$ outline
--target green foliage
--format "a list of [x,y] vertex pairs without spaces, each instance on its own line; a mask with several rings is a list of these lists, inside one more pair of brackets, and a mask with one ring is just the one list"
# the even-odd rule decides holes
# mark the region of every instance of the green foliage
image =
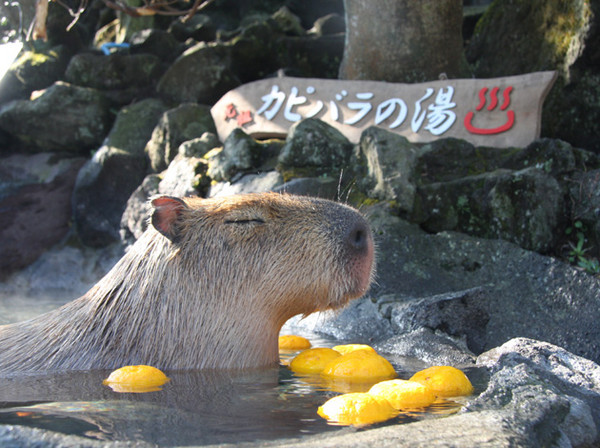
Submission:
[[585,247],[586,242],[587,240],[585,234],[586,229],[584,224],[578,220],[574,222],[573,226],[566,229],[565,233],[569,236],[574,236],[577,243],[569,242],[569,245],[571,249],[568,254],[568,258],[569,262],[591,274],[600,275],[600,264],[599,260],[588,256],[587,253],[589,249]]

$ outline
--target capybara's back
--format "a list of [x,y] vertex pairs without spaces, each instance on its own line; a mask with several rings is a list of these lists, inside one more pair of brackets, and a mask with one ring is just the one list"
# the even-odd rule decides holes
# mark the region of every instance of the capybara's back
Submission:
[[373,273],[374,248],[371,232],[365,219],[352,208],[322,199],[266,193],[214,199],[159,197],[152,200],[153,208],[150,227],[108,274],[85,295],[59,309],[25,322],[0,327],[0,373],[103,368],[108,369],[130,364],[148,364],[165,369],[235,368],[266,366],[278,361],[277,337],[283,323],[292,316],[341,306],[367,292]]

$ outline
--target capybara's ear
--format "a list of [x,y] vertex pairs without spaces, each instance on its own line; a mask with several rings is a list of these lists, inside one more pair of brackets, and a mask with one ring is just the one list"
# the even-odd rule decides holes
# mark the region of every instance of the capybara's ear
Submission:
[[187,208],[187,206],[183,200],[179,198],[167,196],[161,196],[152,199],[151,204],[154,208],[151,217],[151,223],[158,231],[170,240],[174,242],[178,241],[180,237],[179,226],[181,212]]

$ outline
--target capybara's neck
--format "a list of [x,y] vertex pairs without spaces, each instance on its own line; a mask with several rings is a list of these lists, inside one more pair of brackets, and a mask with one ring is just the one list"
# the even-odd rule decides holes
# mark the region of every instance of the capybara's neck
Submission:
[[[106,276],[84,296],[52,312],[29,321],[0,328],[0,344],[13,348],[0,353],[0,371],[77,370],[114,368],[134,364],[147,364],[169,369],[240,368],[273,365],[278,361],[277,335],[285,320],[295,314],[295,310],[280,311],[268,297],[261,297],[261,301],[251,300],[256,293],[251,287],[243,288],[245,272],[215,281],[214,276],[223,276],[227,269],[219,269],[218,263],[200,260],[196,269],[203,273],[195,278],[189,278],[190,269],[177,264],[189,262],[179,256],[178,249],[155,232],[148,231],[140,239]],[[246,279],[249,286],[256,279]]]

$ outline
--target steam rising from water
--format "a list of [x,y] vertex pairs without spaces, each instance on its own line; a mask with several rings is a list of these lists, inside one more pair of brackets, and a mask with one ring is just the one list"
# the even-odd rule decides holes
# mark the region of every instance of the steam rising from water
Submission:
[[122,255],[123,250],[120,245],[116,244],[107,248],[98,250],[65,246],[60,248],[54,248],[43,255],[34,263],[25,269],[10,276],[0,283],[0,325],[25,320],[59,307],[68,302],[81,296],[103,276],[119,259]]

